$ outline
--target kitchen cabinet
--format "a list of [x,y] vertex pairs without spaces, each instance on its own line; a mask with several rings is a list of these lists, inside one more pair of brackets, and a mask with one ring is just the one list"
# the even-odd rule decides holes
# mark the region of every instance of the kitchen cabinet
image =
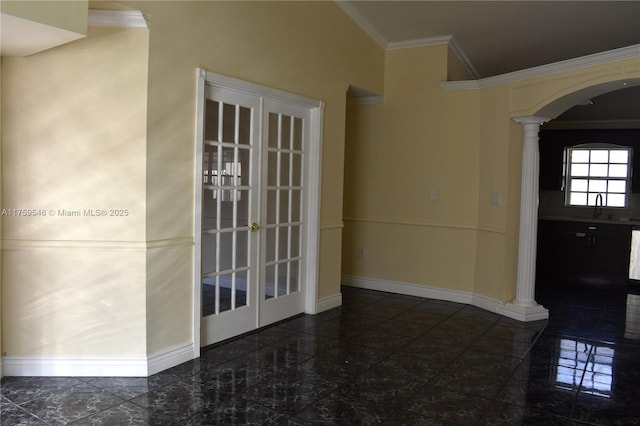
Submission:
[[631,224],[624,224],[592,221],[540,220],[538,227],[537,274],[539,283],[562,281],[610,284],[626,283],[628,279],[629,264],[631,243]]
[[539,190],[561,191],[563,187],[563,170],[564,154],[565,148],[570,145],[564,138],[563,133],[553,132],[545,132],[541,131],[539,149],[540,157]]

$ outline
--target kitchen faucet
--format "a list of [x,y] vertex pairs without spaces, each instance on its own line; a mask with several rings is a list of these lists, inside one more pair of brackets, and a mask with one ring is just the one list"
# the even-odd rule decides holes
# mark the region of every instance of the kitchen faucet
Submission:
[[598,193],[596,196],[594,209],[593,214],[593,218],[597,218],[600,216],[603,203],[603,198],[601,193]]

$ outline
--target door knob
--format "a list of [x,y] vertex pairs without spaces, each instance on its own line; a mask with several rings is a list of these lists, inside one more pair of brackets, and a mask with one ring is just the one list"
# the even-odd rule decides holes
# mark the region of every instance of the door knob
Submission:
[[255,222],[250,225],[250,228],[253,233],[254,232],[260,229],[260,226],[256,223]]

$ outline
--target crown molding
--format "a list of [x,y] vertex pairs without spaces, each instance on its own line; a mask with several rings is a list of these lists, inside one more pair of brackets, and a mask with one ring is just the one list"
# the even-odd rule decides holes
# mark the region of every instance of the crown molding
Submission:
[[480,78],[479,74],[452,34],[443,36],[407,40],[399,42],[388,42],[386,50],[393,50],[413,48],[442,45],[448,45],[449,47],[468,72],[470,76],[476,79]]
[[440,87],[447,91],[462,90],[476,90],[487,86],[481,86],[481,80],[479,79],[477,80],[473,80],[451,81],[447,81],[438,83]]
[[633,58],[640,58],[640,44],[620,48],[539,66],[484,78],[479,78],[479,74],[471,62],[452,35],[416,39],[397,42],[390,42],[347,1],[336,0],[336,4],[367,34],[380,46],[386,50],[393,50],[447,44],[458,58],[469,73],[475,79],[462,81],[441,82],[440,86],[446,90],[471,90],[501,85],[588,67]]
[[453,36],[449,42],[449,46],[468,72],[470,76],[474,79],[480,79],[480,75],[462,49],[456,39]]
[[361,13],[347,1],[336,0],[335,3],[373,40],[383,49],[387,49],[388,42],[384,36],[360,14]]
[[553,63],[539,66],[491,77],[475,80],[444,82],[438,83],[444,90],[468,90],[492,87],[555,74],[608,63],[630,59],[640,59],[640,44],[625,47]]
[[406,49],[420,47],[430,46],[445,45],[450,43],[453,38],[453,35],[445,35],[443,36],[429,37],[425,38],[413,39],[396,42],[387,42],[387,50],[393,50]]
[[148,16],[144,15],[141,11],[131,10],[103,10],[89,9],[88,22],[89,26],[108,27],[139,28],[149,29]]
[[389,42],[368,20],[364,18],[360,12],[347,1],[336,0],[336,4],[373,40],[381,47],[385,50],[392,50],[413,48],[446,44],[450,47],[456,56],[461,62],[469,74],[473,78],[478,79],[480,76],[475,68],[452,35],[448,35],[433,37],[414,39],[396,42]]

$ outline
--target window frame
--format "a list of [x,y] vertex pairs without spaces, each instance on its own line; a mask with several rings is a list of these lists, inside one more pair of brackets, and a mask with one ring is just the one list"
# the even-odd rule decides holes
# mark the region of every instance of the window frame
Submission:
[[[633,156],[633,151],[632,147],[608,143],[588,143],[565,147],[564,151],[563,166],[563,177],[564,203],[565,207],[595,207],[595,194],[601,193],[603,197],[602,207],[614,209],[623,209],[628,207],[629,201],[628,196],[631,192]],[[607,172],[605,176],[594,176],[590,175],[580,176],[572,176],[572,168],[577,164],[586,164],[590,168],[592,164],[603,164],[607,165]],[[626,175],[624,178],[617,176],[611,176],[609,168],[610,164],[625,164],[627,168]],[[626,163],[621,163],[611,162],[610,151],[623,151],[627,152],[627,159]],[[607,161],[603,162],[591,162],[591,151],[609,151]],[[573,162],[573,150],[589,151],[589,158],[587,162]],[[615,180],[620,181],[624,181],[624,192],[609,191],[608,183]],[[586,204],[572,204],[571,199],[572,193],[586,193]],[[572,191],[572,180],[587,180],[587,188],[583,191]],[[624,198],[623,205],[608,205],[609,201],[609,195],[614,194],[622,194]],[[605,190],[601,191],[590,191],[589,186],[592,181],[604,181],[606,186]]]

